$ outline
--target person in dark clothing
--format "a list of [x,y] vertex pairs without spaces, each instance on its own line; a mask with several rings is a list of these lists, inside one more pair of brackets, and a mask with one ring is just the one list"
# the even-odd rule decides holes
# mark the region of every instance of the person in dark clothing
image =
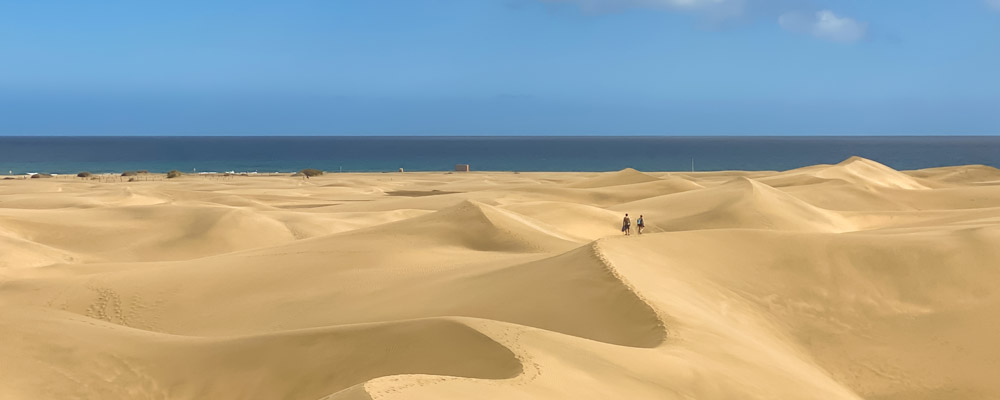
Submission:
[[640,215],[636,222],[637,226],[637,233],[641,235],[645,226],[644,221],[643,215]]
[[627,213],[626,213],[624,218],[623,221],[622,232],[626,235],[630,235],[630,230],[631,222],[629,217]]

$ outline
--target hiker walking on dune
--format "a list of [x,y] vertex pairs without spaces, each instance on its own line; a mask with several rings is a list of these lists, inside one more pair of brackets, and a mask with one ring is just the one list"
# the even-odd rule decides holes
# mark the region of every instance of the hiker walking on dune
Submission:
[[644,222],[643,215],[640,215],[636,222],[637,226],[637,232],[640,236],[643,232],[643,230],[645,226]]
[[626,235],[630,235],[630,228],[631,222],[629,217],[627,213],[626,213],[624,218],[623,221],[622,232]]

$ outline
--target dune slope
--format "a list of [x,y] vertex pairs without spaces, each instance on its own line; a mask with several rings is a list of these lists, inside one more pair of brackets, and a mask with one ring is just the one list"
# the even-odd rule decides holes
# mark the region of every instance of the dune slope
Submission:
[[836,212],[819,208],[767,185],[745,177],[738,177],[724,184],[705,189],[661,196],[618,205],[613,208],[623,211],[635,210],[645,216],[652,230],[678,230],[724,228],[768,229],[798,231],[842,231],[851,230],[851,224]]

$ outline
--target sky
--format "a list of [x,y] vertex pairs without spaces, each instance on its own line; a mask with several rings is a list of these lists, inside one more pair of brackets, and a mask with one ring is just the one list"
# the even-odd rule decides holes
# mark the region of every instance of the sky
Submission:
[[281,0],[146,1],[114,0],[91,2],[0,0],[0,135],[1000,135],[1000,0]]

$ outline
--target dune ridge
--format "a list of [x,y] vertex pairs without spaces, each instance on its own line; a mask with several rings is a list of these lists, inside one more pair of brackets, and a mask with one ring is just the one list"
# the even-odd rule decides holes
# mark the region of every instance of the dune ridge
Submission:
[[[444,241],[453,245],[481,251],[536,252],[554,248],[565,248],[573,245],[573,240],[541,222],[474,200],[465,200],[456,205],[439,210],[426,215],[391,223],[357,230],[347,233],[351,235],[408,237],[412,240]],[[435,235],[427,235],[431,231]]]
[[[285,176],[235,177],[225,180],[191,175],[169,180],[103,183],[60,177],[42,180],[0,181],[0,352],[0,397],[16,399],[201,399],[282,398],[315,400],[483,398],[504,399],[889,399],[1000,398],[1000,386],[993,377],[1000,358],[993,334],[1000,321],[1000,172],[989,166],[958,166],[899,172],[873,160],[854,157],[834,165],[818,165],[787,171],[651,173],[628,169],[605,173],[465,173],[331,174],[307,180]],[[646,234],[621,235],[623,214],[647,220]]]
[[924,181],[920,178],[897,171],[885,165],[875,161],[855,156],[834,165],[817,165],[784,172],[766,177],[766,182],[777,187],[784,186],[791,186],[828,181],[841,181],[865,189],[899,189],[910,190],[929,189],[928,185],[941,186],[930,181]]
[[851,224],[836,212],[819,208],[767,185],[746,177],[737,177],[726,183],[701,190],[666,195],[622,204],[613,208],[620,210],[644,210],[653,229],[676,230],[723,228],[770,229],[801,231],[851,231]]
[[[237,337],[204,338],[153,333],[54,312],[38,311],[32,313],[3,314],[0,337],[10,345],[0,351],[5,357],[28,357],[54,350],[51,344],[39,344],[37,340],[24,340],[22,324],[35,327],[31,334],[57,341],[63,330],[73,330],[79,349],[63,356],[65,361],[79,366],[71,371],[43,370],[40,375],[28,377],[7,369],[5,375],[20,378],[5,383],[5,393],[35,393],[42,381],[53,384],[44,395],[76,397],[78,388],[72,387],[79,380],[90,382],[91,396],[157,398],[282,397],[318,399],[380,376],[419,373],[485,379],[504,379],[516,376],[521,370],[520,363],[509,350],[459,320],[433,319],[319,328]],[[206,378],[200,369],[187,366],[215,365],[215,375]]]
[[584,188],[588,189],[612,186],[617,186],[650,182],[659,180],[659,178],[636,170],[632,168],[626,168],[619,171],[604,174],[572,183],[567,187],[580,188]]

